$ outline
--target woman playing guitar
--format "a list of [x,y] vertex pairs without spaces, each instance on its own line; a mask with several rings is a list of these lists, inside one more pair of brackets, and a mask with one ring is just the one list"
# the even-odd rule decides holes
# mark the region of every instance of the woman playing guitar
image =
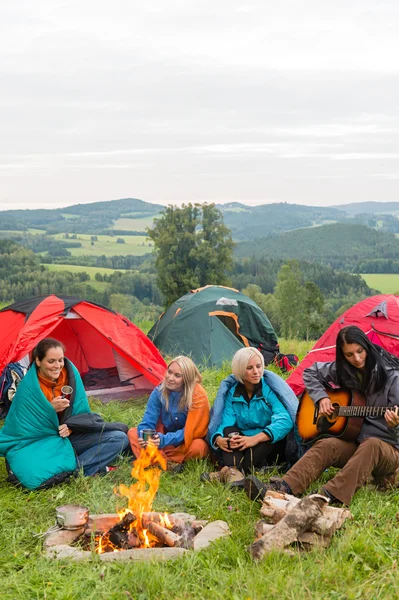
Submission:
[[319,439],[285,475],[283,479],[275,478],[268,484],[264,484],[252,476],[246,477],[245,488],[250,498],[263,497],[268,488],[300,496],[329,466],[340,468],[340,472],[322,488],[321,493],[327,496],[331,502],[349,505],[354,494],[366,481],[371,474],[378,478],[391,476],[399,466],[399,359],[382,348],[370,342],[362,330],[355,326],[347,326],[339,332],[336,342],[336,361],[328,363],[316,363],[304,371],[303,379],[308,392],[318,409],[319,415],[327,418],[335,411],[325,389],[332,385],[363,393],[367,406],[380,407],[393,407],[386,410],[384,416],[369,416],[364,419],[358,438],[352,442],[332,437]]

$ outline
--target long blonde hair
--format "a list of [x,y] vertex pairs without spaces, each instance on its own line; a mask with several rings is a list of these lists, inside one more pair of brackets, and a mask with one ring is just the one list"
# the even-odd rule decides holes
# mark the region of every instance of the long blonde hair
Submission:
[[[169,362],[167,367],[169,368],[172,363],[176,362],[179,366],[181,370],[183,381],[183,386],[181,398],[179,404],[179,410],[185,410],[183,409],[191,410],[193,403],[193,394],[196,383],[202,383],[202,377],[193,361],[188,357],[180,355],[174,358]],[[166,387],[166,373],[165,377],[161,384],[161,393],[167,411],[169,408],[170,391]]]

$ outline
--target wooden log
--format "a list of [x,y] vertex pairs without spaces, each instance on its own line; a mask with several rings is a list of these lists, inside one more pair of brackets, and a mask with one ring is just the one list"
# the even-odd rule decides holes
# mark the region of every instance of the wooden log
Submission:
[[148,522],[148,531],[158,539],[162,543],[170,547],[178,547],[181,539],[178,535],[167,529],[163,527],[159,524],[152,521]]
[[[264,499],[260,512],[261,516],[268,522],[272,524],[276,524],[290,512],[301,500],[291,495],[268,491]],[[310,525],[310,530],[322,536],[331,536],[341,527],[345,520],[353,517],[348,509],[336,507],[331,507],[326,504],[322,510],[322,514]]]
[[[298,535],[297,542],[299,543],[307,549],[315,546],[327,548],[331,542],[331,538],[327,536],[323,536],[311,531],[306,531]],[[256,539],[260,538],[264,535],[270,532],[276,525],[270,524],[263,520],[259,520],[255,525],[255,533]]]
[[301,500],[273,528],[250,546],[248,550],[254,560],[260,560],[265,554],[277,549],[283,549],[298,539],[298,536],[309,529],[310,525],[315,519],[321,515],[321,507],[325,502],[325,498],[317,495],[305,497]]

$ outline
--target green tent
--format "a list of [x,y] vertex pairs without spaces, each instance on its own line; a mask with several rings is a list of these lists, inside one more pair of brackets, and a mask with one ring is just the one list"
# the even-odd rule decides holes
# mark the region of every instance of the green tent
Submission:
[[159,350],[170,357],[182,354],[190,356],[197,365],[208,366],[220,366],[225,361],[230,361],[236,351],[244,346],[262,347],[268,357],[269,352],[271,361],[278,350],[278,342],[275,332],[266,315],[254,301],[237,290],[221,286],[209,285],[190,292],[181,297],[162,314],[149,332],[148,336]]

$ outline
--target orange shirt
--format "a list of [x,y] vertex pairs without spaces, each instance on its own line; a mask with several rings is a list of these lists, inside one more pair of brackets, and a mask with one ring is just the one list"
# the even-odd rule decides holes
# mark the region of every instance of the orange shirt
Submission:
[[39,369],[37,372],[39,384],[42,391],[45,396],[50,403],[54,398],[62,395],[61,390],[63,386],[68,384],[68,376],[66,367],[64,365],[56,382],[52,381],[44,377],[40,374]]

